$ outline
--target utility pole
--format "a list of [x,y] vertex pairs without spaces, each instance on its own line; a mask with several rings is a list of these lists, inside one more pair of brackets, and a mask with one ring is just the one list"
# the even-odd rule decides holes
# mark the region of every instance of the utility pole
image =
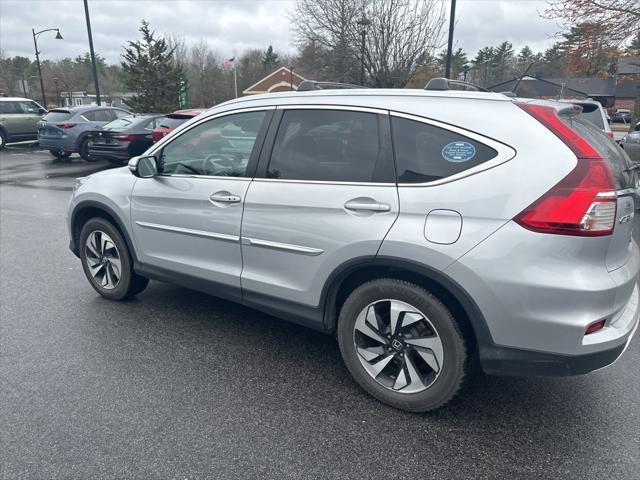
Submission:
[[96,93],[96,101],[98,106],[102,105],[101,104],[100,92],[99,87],[97,71],[96,62],[93,43],[91,27],[88,6],[88,0],[84,0],[84,5],[85,13],[88,35],[89,43],[93,74],[94,82]]
[[361,28],[361,62],[360,81],[360,85],[364,87],[365,67],[365,55],[366,39],[367,29],[372,22],[364,16],[364,3],[363,8],[362,18],[356,22]]
[[452,57],[453,41],[454,30],[455,16],[456,0],[451,0],[451,6],[449,27],[448,38],[448,44],[446,61],[445,72],[445,78],[450,78]]

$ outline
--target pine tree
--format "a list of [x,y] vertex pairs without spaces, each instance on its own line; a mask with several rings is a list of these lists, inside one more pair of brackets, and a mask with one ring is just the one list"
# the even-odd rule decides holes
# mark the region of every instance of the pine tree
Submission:
[[122,67],[124,75],[124,82],[125,86],[138,94],[127,100],[128,106],[133,110],[139,112],[168,112],[176,109],[179,103],[180,83],[183,76],[183,70],[179,62],[174,58],[175,48],[170,48],[164,38],[155,36],[155,32],[151,30],[149,23],[143,20],[139,30],[142,35],[142,39],[138,41],[128,41],[128,47],[124,48]]
[[269,45],[262,58],[262,62],[267,72],[272,72],[274,68],[279,62],[279,58],[277,53],[275,53],[273,47]]

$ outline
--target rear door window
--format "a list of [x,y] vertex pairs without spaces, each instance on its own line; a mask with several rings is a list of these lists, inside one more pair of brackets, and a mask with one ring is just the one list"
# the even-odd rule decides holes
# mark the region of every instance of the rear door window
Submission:
[[482,143],[458,133],[426,123],[399,117],[392,116],[392,132],[398,179],[398,183],[423,183],[437,181],[458,174],[482,164],[496,157],[497,151]]
[[631,162],[629,158],[621,148],[609,137],[587,120],[579,115],[578,116],[572,115],[567,120],[571,123],[571,127],[578,132],[578,134],[584,138],[609,162],[616,181],[616,189],[622,190],[634,187],[634,176],[633,171],[628,170],[631,166]]
[[379,122],[378,115],[374,113],[341,110],[305,109],[292,109],[284,112],[275,141],[267,173],[268,178],[310,181],[362,182],[393,182],[393,167],[391,159],[380,146]]
[[14,114],[21,113],[21,111],[18,102],[8,101],[4,101],[0,102],[0,114]]
[[89,121],[100,122],[109,122],[116,118],[112,115],[110,110],[95,110],[93,111],[86,112],[82,115]]

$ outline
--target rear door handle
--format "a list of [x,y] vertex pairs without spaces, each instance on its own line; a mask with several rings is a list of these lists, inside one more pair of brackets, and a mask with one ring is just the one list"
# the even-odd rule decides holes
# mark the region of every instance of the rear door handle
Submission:
[[234,195],[228,192],[224,191],[225,192],[217,192],[213,194],[209,197],[210,201],[216,203],[227,203],[231,204],[236,203],[240,203],[241,199],[241,196]]
[[360,201],[348,201],[344,206],[347,210],[358,211],[386,212],[390,211],[391,208],[389,204],[373,202],[372,203]]

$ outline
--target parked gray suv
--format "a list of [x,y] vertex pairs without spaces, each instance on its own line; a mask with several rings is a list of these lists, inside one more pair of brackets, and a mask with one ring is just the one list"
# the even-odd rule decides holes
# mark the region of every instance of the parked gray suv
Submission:
[[308,327],[336,334],[344,361],[356,381],[373,396],[394,407],[417,412],[435,409],[452,399],[476,364],[489,374],[522,375],[570,375],[586,373],[613,363],[623,353],[638,325],[640,253],[633,235],[633,171],[628,169],[628,158],[612,140],[579,115],[573,105],[518,100],[494,93],[454,91],[378,90],[326,90],[252,96],[221,104],[175,130],[125,167],[78,179],[69,207],[70,248],[80,259],[91,286],[104,297],[118,301],[142,292],[150,279],[172,282],[239,302]]
[[111,121],[131,115],[127,110],[113,107],[97,106],[93,105],[68,108],[56,108],[49,111],[38,124],[38,140],[41,147],[49,150],[52,155],[59,159],[67,159],[72,153],[77,152],[85,161],[92,161],[89,152],[90,133]]

